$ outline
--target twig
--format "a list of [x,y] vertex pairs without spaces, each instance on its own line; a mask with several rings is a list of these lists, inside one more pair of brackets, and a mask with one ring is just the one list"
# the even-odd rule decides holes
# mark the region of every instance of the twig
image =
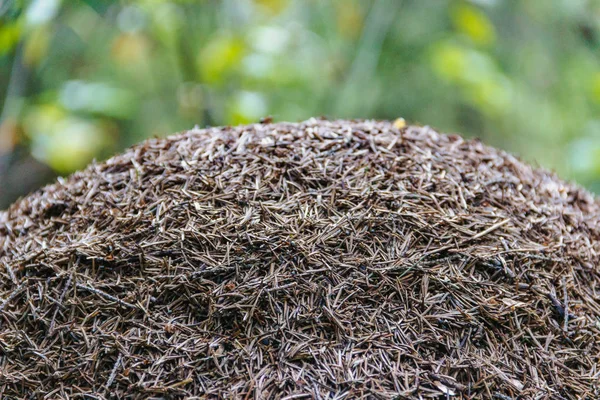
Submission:
[[86,290],[93,293],[105,298],[116,302],[127,307],[135,309],[139,309],[138,308],[137,306],[122,300],[105,292],[95,288],[81,284],[77,283],[76,286],[77,288]]
[[568,301],[568,293],[567,288],[566,277],[563,277],[563,282],[564,306],[564,317],[563,330],[566,334],[568,331],[569,312]]
[[13,270],[9,263],[4,263],[6,269],[13,283],[17,284],[18,282]]
[[16,297],[24,290],[25,286],[25,282],[23,282],[0,304],[0,311],[1,311],[5,308],[8,303]]
[[59,311],[62,306],[62,303],[67,292],[70,286],[72,278],[72,274],[70,274],[69,277],[66,282],[62,292],[58,300],[58,303],[54,312],[53,315],[50,325],[49,329],[49,333],[51,336],[54,332],[55,320]]
[[122,359],[122,354],[119,354],[110,374],[109,378],[105,386],[107,390],[109,389],[116,377],[117,371]]
[[493,225],[489,228],[471,237],[470,240],[474,240],[482,237],[488,234],[501,227],[509,222],[510,222],[510,218],[508,218],[498,223]]

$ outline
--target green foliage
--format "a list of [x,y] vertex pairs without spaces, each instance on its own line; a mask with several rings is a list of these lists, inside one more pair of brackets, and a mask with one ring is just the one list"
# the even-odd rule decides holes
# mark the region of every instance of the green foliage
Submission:
[[456,131],[476,136],[600,191],[600,73],[599,44],[600,1],[596,0],[456,0],[302,1],[298,0],[184,1],[139,0],[126,2],[37,0],[29,2],[8,2],[0,12],[0,86],[19,90],[4,90],[3,118],[35,157],[62,174],[78,169],[94,158],[101,158],[148,136],[160,136],[195,126],[249,123],[269,114],[276,120],[300,120],[313,116],[394,119],[401,116],[410,122],[426,123],[445,131]]

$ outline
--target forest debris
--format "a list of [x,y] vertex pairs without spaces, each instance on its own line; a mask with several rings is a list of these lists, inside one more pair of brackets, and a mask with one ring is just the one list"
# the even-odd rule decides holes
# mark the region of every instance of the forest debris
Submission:
[[440,134],[428,127],[410,126],[404,121],[328,121],[316,118],[298,124],[272,123],[268,117],[259,124],[191,130],[165,139],[152,139],[21,199],[0,215],[0,311],[0,398],[75,398],[103,392],[106,398],[348,398],[467,399],[600,398],[597,370],[600,366],[600,307],[600,202],[586,191],[478,141]]

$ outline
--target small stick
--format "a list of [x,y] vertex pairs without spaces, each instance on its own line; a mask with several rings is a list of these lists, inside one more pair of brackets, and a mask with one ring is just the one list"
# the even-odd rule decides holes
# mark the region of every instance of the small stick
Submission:
[[93,293],[105,298],[116,302],[122,305],[126,306],[130,308],[137,309],[138,307],[132,304],[122,300],[105,292],[95,288],[81,284],[76,284],[76,287],[82,289],[86,290]]
[[25,286],[25,282],[22,282],[4,301],[3,300],[1,305],[0,303],[0,311],[2,311],[11,300],[12,300],[23,291]]
[[106,384],[106,389],[109,389],[116,377],[116,375],[119,365],[120,364],[122,359],[122,355],[120,353],[114,365],[108,380]]
[[501,227],[511,221],[509,220],[511,219],[506,219],[502,221],[493,225],[489,228],[471,237],[470,240],[478,239],[479,238],[488,234]]
[[279,290],[283,290],[288,288],[293,287],[297,285],[297,282],[290,282],[292,283],[285,284],[277,287],[273,287],[265,290],[269,293],[274,292]]
[[17,284],[18,282],[13,270],[9,263],[5,263],[5,268],[7,271],[13,283]]
[[563,277],[563,283],[564,303],[564,322],[563,329],[565,333],[568,333],[568,321],[569,317],[568,300],[568,296],[566,279],[567,278]]
[[[560,302],[555,295],[552,291],[546,294],[547,295],[559,316],[564,319],[568,317],[565,313],[566,309]],[[572,314],[568,315],[573,318],[575,318],[576,317]]]
[[61,306],[62,308],[62,303],[68,289],[71,283],[72,277],[72,275],[69,275],[69,277],[61,294],[59,298],[58,303],[52,318],[49,329],[49,333],[51,336],[54,332],[55,320],[58,313],[60,309]]

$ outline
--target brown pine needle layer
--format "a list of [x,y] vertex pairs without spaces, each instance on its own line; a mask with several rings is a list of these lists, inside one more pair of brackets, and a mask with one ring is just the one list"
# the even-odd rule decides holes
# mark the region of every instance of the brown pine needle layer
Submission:
[[600,399],[600,202],[584,190],[527,165],[508,154],[458,136],[439,134],[429,128],[374,121],[326,121],[313,119],[299,124],[280,123],[194,130],[165,139],[150,140],[20,200],[0,216],[0,398],[199,398],[351,399],[358,398],[553,399]]

